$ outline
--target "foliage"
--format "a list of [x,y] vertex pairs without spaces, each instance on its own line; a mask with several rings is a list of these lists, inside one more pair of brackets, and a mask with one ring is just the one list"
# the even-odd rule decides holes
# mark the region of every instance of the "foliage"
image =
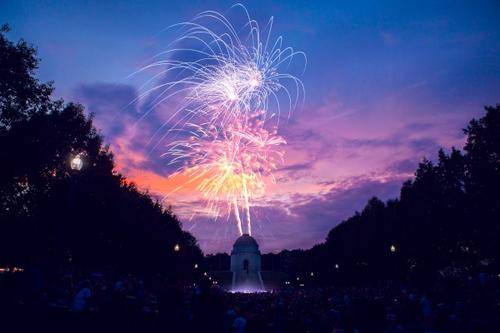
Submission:
[[[140,191],[114,170],[113,156],[94,127],[91,116],[86,116],[82,105],[52,100],[51,95],[53,88],[51,84],[39,82],[34,75],[40,61],[36,57],[36,50],[24,41],[13,43],[5,37],[8,28],[4,27],[0,34],[0,161],[0,261],[18,263],[40,262],[61,265],[74,264],[91,268],[111,267],[126,270],[139,270],[162,271],[177,275],[191,272],[193,263],[200,260],[202,254],[194,238],[181,230],[180,223],[171,211],[165,209],[147,194]],[[70,159],[81,153],[84,165],[80,172],[70,169]],[[181,251],[174,251],[174,244],[180,244]],[[174,271],[168,272],[169,267],[175,267]]]

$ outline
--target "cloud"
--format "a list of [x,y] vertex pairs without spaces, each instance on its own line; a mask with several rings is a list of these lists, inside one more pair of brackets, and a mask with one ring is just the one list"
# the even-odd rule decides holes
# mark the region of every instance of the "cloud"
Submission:
[[[360,177],[339,184],[323,195],[311,195],[303,196],[300,204],[294,200],[290,202],[276,201],[269,202],[265,205],[257,205],[253,207],[253,223],[254,235],[258,241],[263,252],[273,252],[288,248],[309,248],[324,240],[329,230],[353,214],[357,210],[362,210],[369,198],[376,196],[384,200],[396,197],[402,182],[402,178],[383,180],[367,177]],[[234,226],[232,221],[224,218],[218,221],[204,219],[195,219],[184,223],[184,227],[189,229],[198,239],[205,252],[210,253],[221,251],[230,251],[233,242],[237,235],[233,235]],[[228,237],[222,237],[223,233]]]
[[[393,96],[377,103],[370,108],[344,105],[334,96],[327,97],[321,102],[306,106],[281,127],[280,133],[289,143],[284,147],[285,161],[274,174],[276,181],[266,177],[267,193],[251,201],[254,236],[259,240],[264,252],[298,247],[307,248],[323,240],[330,229],[363,207],[371,195],[385,199],[397,197],[403,181],[411,177],[420,159],[435,154],[439,146],[460,140],[450,126],[452,116],[437,118],[431,112],[417,116],[400,99],[407,94]],[[237,235],[234,219],[223,212],[218,219],[206,214],[206,205],[197,189],[197,184],[186,174],[174,174],[175,168],[159,156],[166,143],[161,142],[155,151],[154,146],[170,126],[160,127],[170,120],[173,105],[159,105],[152,109],[146,109],[147,101],[141,105],[129,103],[138,96],[133,86],[96,83],[77,87],[75,95],[94,114],[97,125],[101,128],[115,155],[118,170],[141,187],[171,206],[181,220],[184,228],[196,236],[205,252],[229,251]],[[147,111],[152,111],[145,118],[140,117]]]
[[[437,121],[430,116],[423,116],[418,120],[401,114],[393,115],[380,105],[377,119],[363,119],[370,116],[356,108],[348,108],[335,101],[328,101],[323,105],[308,107],[295,116],[283,127],[282,132],[288,142],[284,165],[276,171],[277,184],[268,184],[268,191],[265,197],[255,201],[252,210],[254,234],[264,251],[274,251],[286,248],[309,247],[323,240],[330,229],[363,207],[371,196],[377,196],[383,199],[396,198],[404,180],[411,178],[421,158],[425,156],[432,157],[440,146],[455,139],[442,131],[443,120]],[[195,219],[185,223],[200,241],[206,252],[229,251],[232,245],[234,224],[230,219],[226,223],[214,222],[207,218]],[[222,235],[227,235],[227,239],[221,239]]]
[[299,163],[297,164],[287,165],[279,169],[282,171],[290,171],[305,170],[309,169],[311,167],[311,163]]
[[73,98],[86,106],[87,111],[95,115],[95,123],[107,136],[112,137],[120,135],[127,123],[120,117],[125,117],[137,112],[135,103],[132,103],[137,97],[136,89],[132,86],[123,84],[112,84],[99,82],[92,84],[80,84],[75,88]]
[[396,161],[388,166],[387,171],[392,172],[394,172],[400,174],[406,174],[404,173],[410,174],[414,173],[417,168],[418,164],[419,161],[417,161],[413,159],[404,159]]
[[80,84],[74,91],[74,99],[86,106],[87,111],[94,114],[94,122],[96,126],[104,135],[105,141],[109,143],[115,157],[116,168],[130,179],[142,185],[141,177],[145,177],[143,182],[149,185],[150,173],[157,173],[157,160],[148,157],[150,147],[148,143],[154,130],[154,125],[147,121],[140,122],[141,113],[138,103],[134,102],[137,98],[137,91],[133,86],[122,84],[111,84],[98,82],[93,84]]

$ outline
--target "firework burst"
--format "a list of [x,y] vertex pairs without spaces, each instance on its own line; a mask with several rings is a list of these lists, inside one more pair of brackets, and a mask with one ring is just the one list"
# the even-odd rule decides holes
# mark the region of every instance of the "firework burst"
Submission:
[[[277,132],[282,111],[286,108],[288,115],[305,96],[302,82],[287,71],[298,56],[303,60],[303,69],[306,62],[305,54],[283,46],[283,37],[271,40],[272,17],[262,31],[256,21],[251,19],[244,5],[238,4],[232,7],[242,10],[246,23],[238,29],[223,15],[214,11],[207,11],[198,15],[191,21],[175,25],[180,31],[181,36],[165,51],[156,55],[154,62],[140,70],[159,69],[156,75],[146,82],[139,98],[151,96],[147,114],[166,101],[178,101],[178,106],[154,136],[157,145],[169,138],[168,150],[162,155],[170,159],[169,163],[179,166],[176,174],[182,173],[189,176],[189,183],[194,183],[207,201],[210,212],[218,217],[225,209],[227,217],[234,213],[239,233],[243,234],[242,215],[246,223],[247,232],[251,235],[250,200],[265,193],[264,176],[271,175],[284,158],[280,147],[287,143]],[[162,83],[147,87],[156,81]]]
[[237,222],[238,231],[242,234],[242,227],[241,214],[245,217],[248,234],[251,234],[250,204],[251,199],[264,194],[265,189],[263,177],[271,174],[283,160],[283,153],[278,147],[286,143],[284,139],[278,135],[276,129],[269,130],[264,127],[265,122],[260,119],[263,113],[255,113],[241,121],[237,120],[229,126],[223,128],[209,125],[208,129],[192,124],[191,136],[187,139],[172,142],[165,155],[171,157],[171,164],[182,164],[178,172],[189,176],[189,183],[195,183],[208,203],[209,212],[216,216],[220,215],[222,207],[227,207],[227,213],[233,212]]

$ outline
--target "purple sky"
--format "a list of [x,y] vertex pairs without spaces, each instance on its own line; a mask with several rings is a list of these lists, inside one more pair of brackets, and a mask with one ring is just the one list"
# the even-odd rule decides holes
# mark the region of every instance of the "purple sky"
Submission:
[[[401,183],[410,177],[423,156],[434,158],[439,147],[461,146],[465,137],[461,130],[470,118],[481,116],[482,106],[500,102],[500,7],[495,1],[406,2],[368,1],[364,2],[308,1],[245,1],[251,16],[264,24],[271,15],[275,18],[274,32],[283,36],[286,44],[307,53],[308,63],[305,74],[301,77],[306,89],[305,104],[293,113],[288,123],[281,127],[280,132],[287,140],[285,164],[276,174],[277,184],[271,185],[265,197],[253,204],[254,234],[264,252],[292,248],[306,248],[324,240],[331,228],[364,206],[368,198],[375,195],[385,199],[397,197]],[[124,107],[137,96],[142,77],[126,77],[163,49],[175,37],[171,31],[160,31],[172,24],[191,19],[196,13],[209,9],[225,11],[233,4],[228,1],[154,1],[146,5],[124,1],[105,4],[99,1],[14,1],[0,4],[0,21],[11,24],[11,38],[23,37],[38,46],[41,63],[39,75],[42,80],[55,80],[57,96],[82,103],[94,114],[96,123],[115,154],[118,168],[122,173],[155,195],[168,194],[172,188],[167,160],[160,158],[161,148],[153,151],[149,140],[164,118],[161,108],[141,122],[136,122],[143,110],[140,106]],[[184,227],[196,236],[204,252],[229,251],[237,232],[233,223],[190,215],[204,207],[193,192],[186,191],[168,196],[166,201],[180,217]]]

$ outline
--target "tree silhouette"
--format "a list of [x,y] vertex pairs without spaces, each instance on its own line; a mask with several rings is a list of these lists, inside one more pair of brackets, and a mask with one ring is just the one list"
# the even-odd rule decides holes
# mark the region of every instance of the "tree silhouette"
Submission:
[[479,120],[473,119],[464,131],[467,135],[467,141],[464,148],[466,165],[465,187],[468,197],[469,210],[472,226],[472,233],[477,245],[486,256],[497,256],[500,251],[500,246],[498,239],[500,232],[500,196],[498,192],[500,184],[500,104],[495,107],[485,107],[486,115]]
[[[126,270],[161,271],[174,277],[190,276],[194,262],[200,262],[202,254],[195,239],[188,233],[182,231],[179,222],[170,210],[164,208],[114,170],[113,156],[93,125],[91,116],[86,116],[81,105],[50,99],[53,88],[50,83],[41,83],[34,77],[39,62],[34,48],[22,40],[16,43],[9,41],[5,35],[9,28],[3,27],[0,36],[0,173],[0,261],[16,263],[48,262],[52,265],[63,265],[74,264],[84,267],[101,269],[107,267]],[[85,165],[80,172],[70,169],[71,158],[80,154]],[[180,251],[174,251],[174,244],[180,245]]]

